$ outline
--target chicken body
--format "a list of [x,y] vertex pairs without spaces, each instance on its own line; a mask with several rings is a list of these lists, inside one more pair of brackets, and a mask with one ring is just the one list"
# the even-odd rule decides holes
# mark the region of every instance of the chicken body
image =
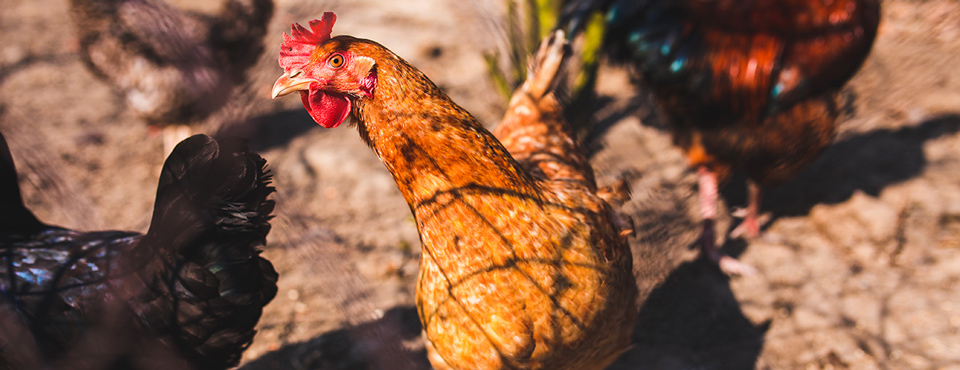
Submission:
[[232,87],[243,82],[246,70],[254,64],[263,50],[263,39],[274,8],[273,0],[225,0],[220,14],[214,17],[183,11],[160,0],[70,0],[71,15],[77,30],[82,58],[89,69],[121,92],[134,112],[149,124],[164,127],[173,125],[165,131],[165,154],[190,133],[185,124],[195,123],[221,108],[228,100]]
[[[22,369],[52,366],[62,361],[85,363],[89,368],[142,369],[178,368],[223,369],[235,365],[253,337],[262,309],[275,295],[277,275],[270,262],[259,256],[259,247],[265,243],[273,201],[266,198],[273,191],[264,167],[265,161],[238,140],[217,140],[198,134],[178,145],[166,162],[161,175],[152,222],[146,234],[117,231],[80,232],[43,224],[24,206],[19,193],[16,172],[5,142],[0,135],[0,185],[3,191],[0,211],[0,317],[8,325],[0,336],[0,365]],[[18,326],[27,337],[13,341]]]
[[[602,369],[626,349],[636,314],[636,293],[630,250],[613,221],[612,208],[599,198],[590,168],[560,117],[559,105],[546,88],[522,90],[498,130],[502,143],[419,71],[378,43],[344,36],[320,40],[302,64],[283,60],[298,49],[287,36],[280,61],[286,71],[275,87],[274,96],[299,91],[310,114],[322,125],[333,126],[342,122],[339,100],[344,97],[362,136],[387,166],[416,219],[423,248],[417,287],[417,305],[431,362],[436,369]],[[328,36],[333,23],[332,12],[323,21],[310,23],[314,32]],[[542,74],[550,82],[557,65]],[[309,37],[295,27],[293,39]]]
[[686,153],[690,164],[698,168],[704,228],[701,244],[708,255],[731,273],[743,272],[746,267],[719,254],[713,247],[713,223],[717,186],[736,168],[743,168],[749,179],[749,204],[744,222],[732,235],[758,236],[760,226],[757,218],[761,186],[775,185],[790,179],[813,162],[832,141],[838,114],[835,102],[837,92],[859,68],[871,49],[879,21],[879,2],[875,0],[644,0],[579,0],[569,7],[564,24],[576,30],[584,25],[588,13],[597,9],[605,12],[606,26],[604,48],[615,61],[632,66],[642,75],[642,82],[652,90],[671,124],[674,140]]

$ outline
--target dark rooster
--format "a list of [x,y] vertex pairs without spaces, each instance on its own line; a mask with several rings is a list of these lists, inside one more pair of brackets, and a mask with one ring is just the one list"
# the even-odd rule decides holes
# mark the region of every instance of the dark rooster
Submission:
[[199,121],[222,107],[228,99],[232,87],[242,83],[247,69],[254,64],[263,50],[263,39],[274,8],[273,0],[226,0],[216,17],[180,10],[160,0],[70,0],[71,15],[77,30],[82,57],[88,68],[120,91],[134,112],[149,124],[164,127],[164,149],[166,155],[177,142],[189,136],[189,128],[181,124]]
[[[25,207],[20,196],[16,171],[5,141],[0,134],[0,322],[5,322],[5,332],[0,332],[0,360],[0,368],[36,368],[66,362],[74,366],[77,361],[100,364],[77,368],[176,368],[223,369],[237,364],[244,349],[251,343],[263,307],[276,295],[278,277],[270,262],[259,256],[259,249],[265,242],[274,201],[266,199],[273,191],[263,158],[254,153],[240,139],[215,139],[198,134],[180,143],[166,160],[160,178],[152,221],[146,234],[118,231],[79,232],[42,223]],[[11,342],[16,325],[27,338]],[[114,330],[105,334],[102,328]],[[20,348],[9,348],[12,342]]]
[[835,103],[837,92],[860,67],[872,47],[879,21],[879,0],[574,0],[567,8],[561,25],[577,33],[583,29],[593,11],[603,11],[606,29],[603,48],[614,61],[635,67],[656,97],[662,110],[671,121],[674,140],[686,153],[690,164],[698,169],[703,230],[699,243],[703,252],[729,274],[752,272],[752,268],[720,253],[715,247],[714,226],[718,181],[722,182],[733,169],[742,168],[748,176],[748,203],[742,223],[731,233],[732,237],[758,237],[761,225],[758,220],[761,186],[771,186],[790,179],[816,159],[832,140],[838,113]]

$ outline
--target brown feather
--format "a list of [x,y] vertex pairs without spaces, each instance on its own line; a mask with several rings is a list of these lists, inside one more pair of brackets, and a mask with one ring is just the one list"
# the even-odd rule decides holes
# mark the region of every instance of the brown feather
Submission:
[[602,369],[626,348],[636,314],[636,291],[629,248],[611,219],[611,208],[597,196],[592,172],[561,118],[558,102],[553,97],[525,96],[522,90],[498,131],[506,146],[416,69],[378,43],[339,36],[320,45],[315,55],[325,55],[342,49],[376,60],[377,87],[372,97],[353,96],[353,114],[357,119],[361,137],[371,146],[391,172],[416,219],[423,247],[417,290],[417,303],[431,362],[436,369]]

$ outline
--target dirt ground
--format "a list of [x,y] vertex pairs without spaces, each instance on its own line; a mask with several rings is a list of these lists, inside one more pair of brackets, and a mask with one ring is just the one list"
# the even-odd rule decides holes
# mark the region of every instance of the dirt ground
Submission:
[[[767,191],[763,208],[772,218],[761,241],[727,241],[725,248],[759,270],[756,276],[727,279],[688,249],[698,234],[695,178],[646,103],[635,97],[624,71],[605,68],[600,90],[608,103],[597,112],[598,126],[588,143],[601,185],[623,178],[630,180],[634,199],[622,208],[636,219],[637,234],[632,243],[641,302],[633,347],[610,369],[960,369],[960,3],[955,0],[885,0],[879,38],[868,61],[844,92],[846,111],[836,141],[817,163],[789,184]],[[265,253],[280,273],[280,293],[266,309],[255,342],[245,354],[241,369],[428,369],[414,305],[414,285],[420,251],[416,226],[389,173],[351,128],[323,129],[313,123],[295,98],[270,101],[269,90],[280,71],[276,63],[276,45],[291,22],[305,22],[330,9],[339,15],[334,32],[378,40],[418,67],[485,123],[493,126],[505,107],[486,74],[481,52],[503,45],[499,1],[385,0],[298,1],[280,0],[267,41],[268,48],[246,86],[236,91],[229,106],[196,128],[200,132],[226,131],[250,136],[255,150],[267,158],[276,176],[277,217]],[[152,137],[113,91],[82,67],[64,0],[0,0],[0,128],[10,143],[20,170],[28,206],[47,222],[79,229],[147,230],[162,153],[160,137]],[[722,191],[727,206],[744,204],[743,179],[734,179]],[[178,4],[211,13],[219,6],[213,0],[199,5],[183,0]],[[724,212],[719,226],[730,226],[729,212]]]

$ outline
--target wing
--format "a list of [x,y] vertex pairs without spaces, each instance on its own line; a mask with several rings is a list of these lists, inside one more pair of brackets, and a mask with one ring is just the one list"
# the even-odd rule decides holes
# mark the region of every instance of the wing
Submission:
[[[665,106],[696,122],[719,122],[733,120],[759,122],[763,116],[789,108],[801,100],[841,86],[858,70],[872,45],[879,19],[879,3],[875,0],[841,0],[830,2],[810,0],[694,0],[598,1],[580,0],[571,5],[565,18],[572,20],[582,19],[587,11],[605,11],[607,26],[605,48],[615,60],[635,67],[663,101]],[[691,112],[689,106],[697,106],[696,112]]]

